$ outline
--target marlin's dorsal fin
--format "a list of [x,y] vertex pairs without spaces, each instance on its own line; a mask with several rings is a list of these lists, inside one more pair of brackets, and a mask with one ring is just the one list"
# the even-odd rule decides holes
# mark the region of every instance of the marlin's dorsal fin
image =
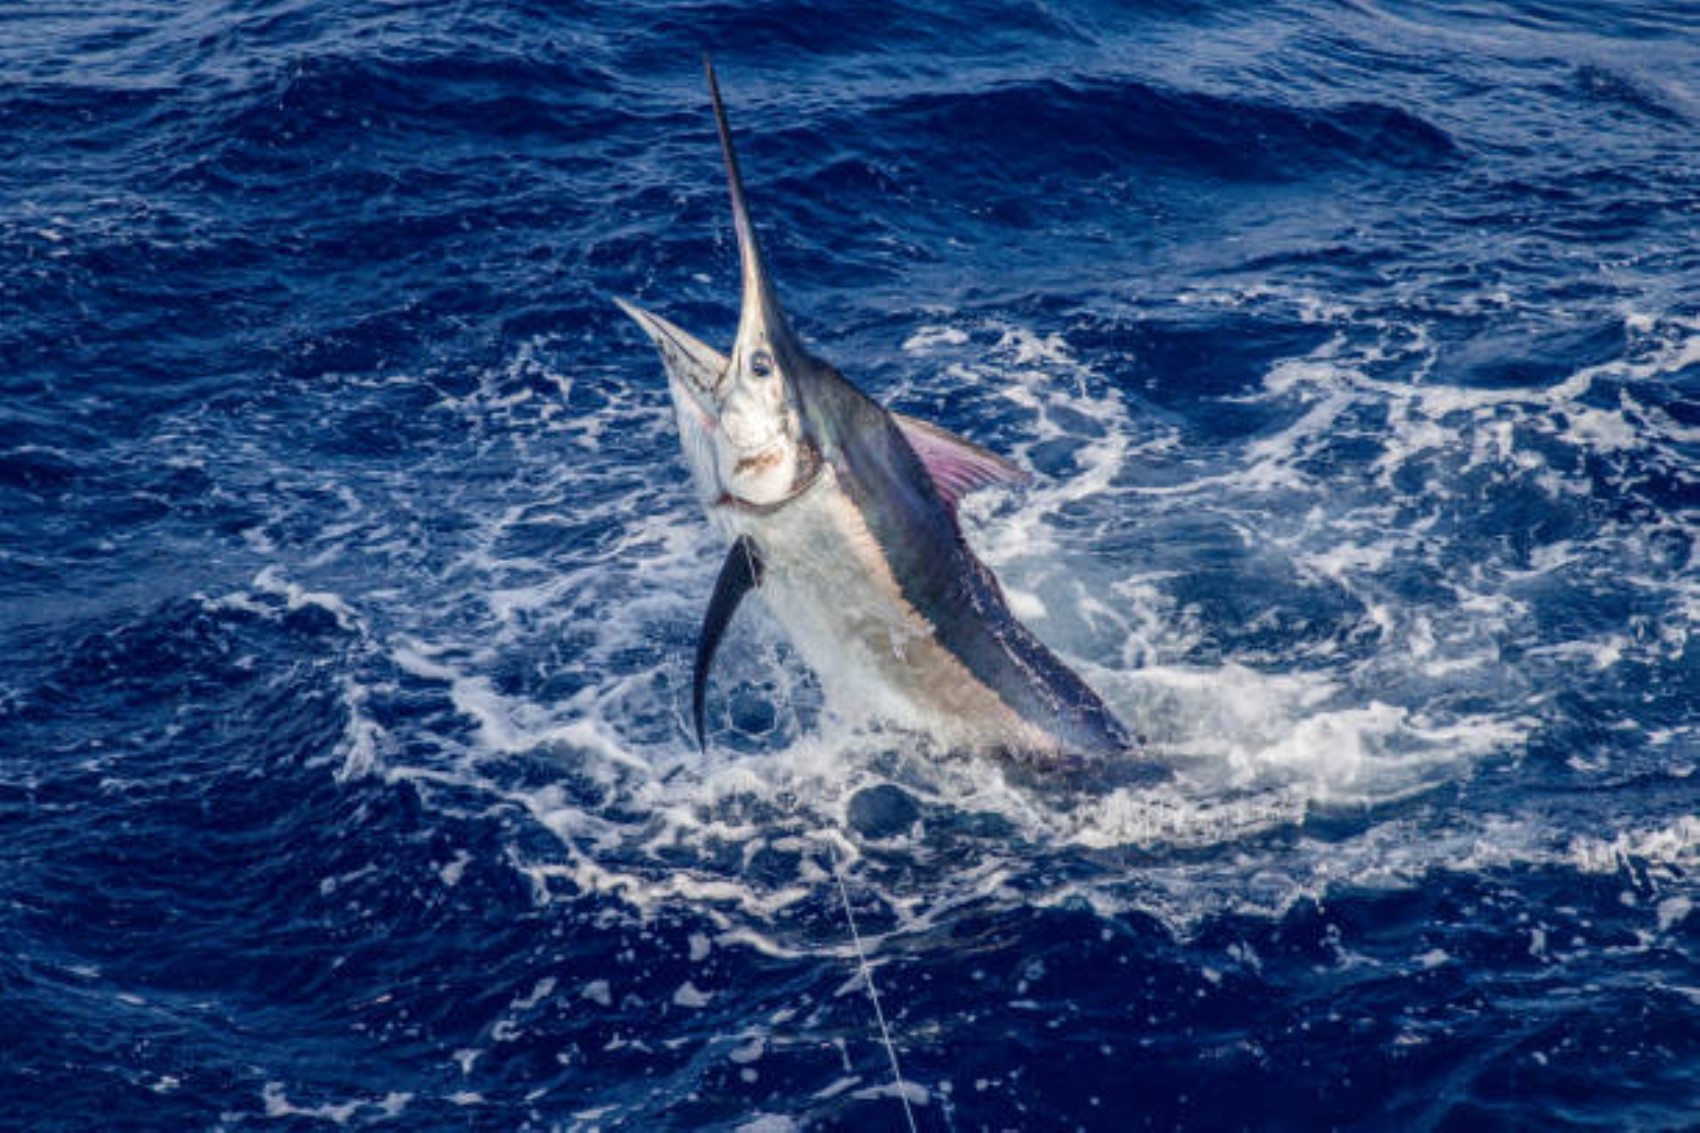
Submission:
[[995,484],[1017,485],[1027,483],[1031,478],[1029,473],[1006,459],[968,440],[928,422],[893,411],[892,416],[899,429],[926,469],[942,499],[953,511],[961,497],[979,488]]
[[763,563],[754,541],[745,534],[733,544],[720,570],[700,632],[693,673],[693,721],[699,749],[705,749],[703,721],[706,686],[713,659],[733,614],[744,596],[761,583]]

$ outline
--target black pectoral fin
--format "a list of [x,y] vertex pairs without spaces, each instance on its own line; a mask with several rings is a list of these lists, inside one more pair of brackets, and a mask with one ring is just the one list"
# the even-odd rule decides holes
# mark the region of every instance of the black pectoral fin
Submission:
[[716,652],[733,615],[744,596],[759,585],[762,577],[763,565],[758,549],[750,536],[741,536],[731,548],[720,570],[700,632],[693,675],[693,719],[699,748],[705,749],[703,722],[705,693],[709,672]]

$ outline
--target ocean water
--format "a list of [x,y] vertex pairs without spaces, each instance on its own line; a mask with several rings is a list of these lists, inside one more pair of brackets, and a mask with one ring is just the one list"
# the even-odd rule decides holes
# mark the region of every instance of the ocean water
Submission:
[[[834,879],[841,868],[921,1130],[1680,1129],[1700,1122],[1700,107],[1700,10],[1681,0],[1269,3],[400,3],[317,0],[47,0],[0,11],[0,1127],[15,1129],[877,1130],[906,1128]],[[692,499],[655,353],[609,300],[624,295],[723,345],[736,323],[736,254],[700,57],[713,50],[774,274],[804,337],[873,395],[1013,456],[1036,483],[971,499],[965,529],[1027,623],[1082,671],[1175,773],[1167,782],[1090,790],[1047,782],[837,713],[759,606],[740,612],[715,670],[706,755],[689,738],[689,663],[722,549]]]

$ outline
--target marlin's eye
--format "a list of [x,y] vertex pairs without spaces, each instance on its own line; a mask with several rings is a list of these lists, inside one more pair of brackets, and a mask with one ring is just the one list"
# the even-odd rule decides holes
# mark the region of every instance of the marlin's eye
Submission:
[[756,377],[765,379],[774,373],[774,362],[772,357],[766,350],[758,350],[751,355],[750,364],[751,371]]

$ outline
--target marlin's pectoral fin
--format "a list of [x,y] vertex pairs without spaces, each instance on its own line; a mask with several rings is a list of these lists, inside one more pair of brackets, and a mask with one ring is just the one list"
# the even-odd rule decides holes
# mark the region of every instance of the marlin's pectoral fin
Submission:
[[738,538],[730,550],[720,570],[700,632],[693,674],[693,720],[699,748],[705,749],[703,722],[706,685],[713,659],[730,621],[742,598],[760,584],[764,568],[760,554],[753,540],[746,535]]
[[968,440],[928,422],[893,412],[892,417],[904,437],[927,470],[944,502],[953,509],[961,497],[979,488],[995,484],[1025,484],[1031,477],[1027,472],[1006,459]]

